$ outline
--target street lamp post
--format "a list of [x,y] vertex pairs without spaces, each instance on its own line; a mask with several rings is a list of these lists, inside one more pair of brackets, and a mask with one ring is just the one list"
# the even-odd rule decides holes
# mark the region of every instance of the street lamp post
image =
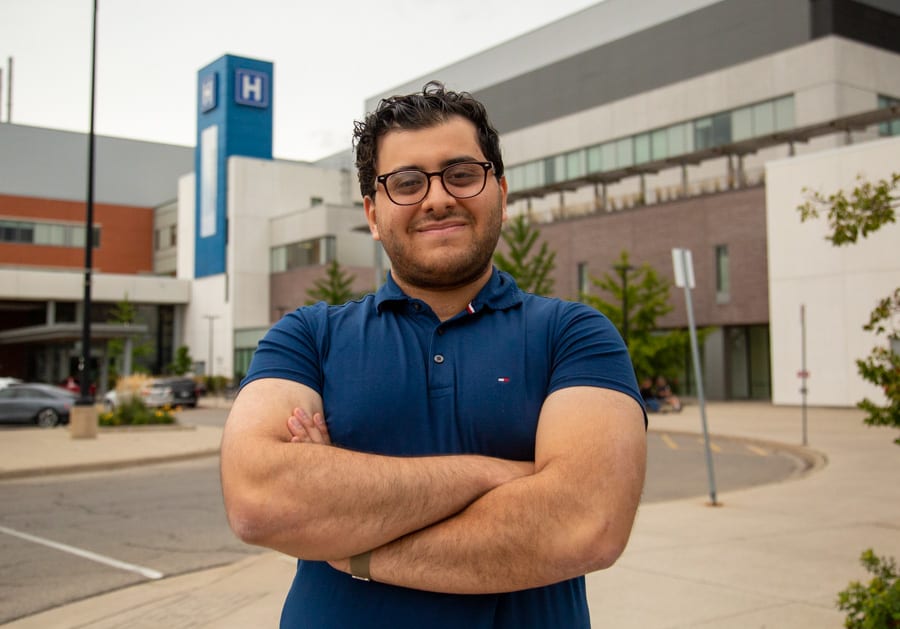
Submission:
[[214,359],[213,345],[214,339],[214,321],[221,317],[218,315],[204,315],[203,317],[208,320],[209,324],[208,358],[208,364],[207,375],[211,377],[214,373],[213,361]]
[[85,234],[85,260],[82,315],[81,351],[78,362],[79,396],[71,411],[69,424],[70,436],[74,438],[96,438],[98,431],[98,417],[91,392],[90,358],[91,354],[91,304],[92,272],[94,181],[94,157],[95,139],[94,130],[96,62],[97,0],[93,0],[90,96],[90,111],[87,177]]

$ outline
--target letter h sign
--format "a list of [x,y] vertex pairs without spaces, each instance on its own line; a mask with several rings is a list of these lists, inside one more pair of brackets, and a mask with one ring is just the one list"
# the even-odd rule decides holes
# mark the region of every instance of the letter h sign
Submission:
[[237,69],[235,72],[235,102],[238,104],[262,108],[268,107],[269,103],[269,78],[266,73],[245,69]]

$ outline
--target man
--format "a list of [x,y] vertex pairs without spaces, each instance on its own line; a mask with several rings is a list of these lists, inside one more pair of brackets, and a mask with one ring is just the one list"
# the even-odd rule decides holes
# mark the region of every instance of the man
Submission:
[[319,304],[289,313],[263,338],[226,424],[222,447],[222,485],[230,524],[240,538],[301,559],[282,614],[282,627],[339,628],[570,628],[590,626],[583,574],[610,566],[625,548],[639,500],[645,471],[645,414],[624,343],[606,318],[587,306],[521,293],[510,276],[493,269],[491,261],[506,214],[507,189],[497,135],[478,100],[430,82],[421,93],[387,99],[355,129],[356,158],[367,223],[392,262],[387,282],[376,294],[338,307]]

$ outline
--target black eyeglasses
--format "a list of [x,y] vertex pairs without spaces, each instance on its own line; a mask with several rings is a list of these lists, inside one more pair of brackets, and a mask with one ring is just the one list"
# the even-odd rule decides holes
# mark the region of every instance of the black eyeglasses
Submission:
[[443,187],[450,195],[457,199],[464,199],[474,197],[481,193],[485,187],[488,173],[493,167],[492,162],[466,161],[452,164],[439,171],[427,172],[416,169],[400,170],[377,176],[376,181],[383,185],[390,200],[397,205],[415,205],[426,198],[430,190],[432,177],[440,176]]

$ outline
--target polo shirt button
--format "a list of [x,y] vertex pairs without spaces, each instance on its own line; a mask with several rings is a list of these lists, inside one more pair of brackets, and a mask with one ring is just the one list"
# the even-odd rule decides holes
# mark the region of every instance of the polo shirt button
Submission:
[[435,363],[440,364],[444,362],[444,356],[440,354],[436,354],[433,359]]

